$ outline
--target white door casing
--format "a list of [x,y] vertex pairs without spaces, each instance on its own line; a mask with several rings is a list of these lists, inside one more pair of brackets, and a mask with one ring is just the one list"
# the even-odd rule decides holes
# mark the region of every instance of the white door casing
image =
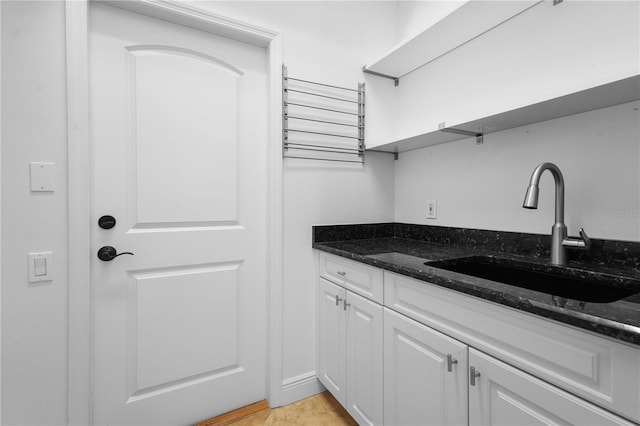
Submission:
[[[141,199],[135,222],[124,218],[116,228],[129,229],[122,237],[121,241],[111,235],[109,242],[120,250],[136,251],[136,262],[147,262],[147,267],[131,267],[134,258],[120,257],[108,263],[109,275],[119,268],[121,272],[130,267],[126,286],[120,286],[116,292],[127,293],[128,300],[126,324],[119,331],[127,330],[126,343],[128,353],[127,368],[140,367],[126,385],[132,401],[150,401],[152,396],[167,390],[185,389],[188,382],[208,382],[212,376],[232,376],[234,351],[217,352],[218,360],[211,360],[196,356],[194,362],[184,366],[178,365],[166,372],[161,363],[168,363],[173,355],[169,351],[179,345],[166,343],[177,340],[184,344],[196,344],[196,350],[214,352],[212,344],[187,337],[178,329],[168,329],[177,323],[162,316],[163,311],[175,311],[176,306],[182,306],[180,318],[183,324],[216,321],[232,311],[220,304],[216,309],[193,312],[184,307],[204,302],[188,292],[175,291],[175,280],[179,275],[191,289],[204,290],[211,302],[213,293],[206,283],[216,276],[227,290],[226,301],[233,307],[233,283],[244,266],[238,254],[229,249],[226,260],[206,261],[189,258],[178,235],[188,229],[191,237],[209,226],[216,225],[225,236],[245,225],[234,224],[233,215],[241,217],[242,204],[226,203],[226,210],[219,210],[212,204],[197,213],[183,208],[186,203],[167,205],[160,216],[157,208],[145,209],[143,205],[161,207],[162,199],[154,196],[157,181],[142,178],[137,181],[137,192],[146,193]],[[87,139],[88,133],[88,119],[87,40],[81,37],[87,35],[87,4],[83,2],[71,2],[67,6],[69,85],[69,146],[70,180],[69,196],[70,250],[69,413],[69,424],[88,424],[91,420],[91,402],[88,397],[91,391],[90,372],[92,367],[89,344],[92,338],[90,328],[92,313],[90,297],[92,289],[87,287],[88,264],[95,255],[95,249],[104,241],[88,244],[89,231],[97,228],[95,214],[87,217],[91,189],[87,185],[89,172]],[[279,313],[281,262],[281,205],[280,151],[272,143],[269,154],[270,165],[267,190],[271,196],[269,206],[269,271],[271,310]],[[244,28],[239,24],[230,30],[229,20],[223,20],[222,31],[226,36],[233,32],[255,43],[269,46],[269,76],[270,96],[269,103],[264,98],[260,107],[272,107],[269,133],[263,121],[262,133],[270,135],[271,142],[279,140],[279,114],[273,114],[273,106],[280,103],[278,98],[280,78],[281,46],[275,33],[260,33],[253,26]],[[184,49],[171,49],[171,43],[165,43],[163,51],[160,44],[129,49],[129,60],[134,59],[141,73],[153,68],[154,63],[172,61],[174,67],[189,61],[191,68],[207,69],[215,66],[224,70],[223,64]],[[147,9],[152,15],[164,14],[163,19],[184,21],[186,16],[200,23],[200,28],[217,28],[221,23],[212,15],[194,13],[194,9],[171,2],[131,2],[126,7]],[[273,406],[278,404],[280,385],[279,354],[280,316],[272,317],[270,323],[270,339],[277,344],[270,346],[270,366],[269,397]],[[175,245],[174,252],[143,256],[149,241],[160,248]],[[126,170],[114,170],[114,188],[123,176],[134,176],[131,166],[135,163],[129,160]],[[156,320],[167,328],[164,341],[151,333]],[[135,153],[149,156],[156,152],[142,142]],[[153,169],[155,161],[144,174],[163,180],[161,170]],[[97,361],[118,345],[110,343],[101,348]],[[225,177],[212,170],[203,180]],[[148,267],[153,263],[166,265],[167,256],[173,260],[172,266]],[[234,68],[228,67],[223,71],[233,81]],[[129,210],[122,218],[133,212],[131,198],[127,198]],[[97,260],[95,272],[108,265]],[[161,133],[148,135],[147,141],[165,135]],[[158,305],[158,297],[164,288],[164,301]],[[156,236],[152,230],[163,227],[165,231]],[[228,192],[217,195],[224,198],[232,196]],[[162,348],[161,354],[155,354],[153,348]],[[137,236],[147,241],[134,243]],[[172,184],[165,176],[164,186]],[[132,318],[136,318],[139,324],[131,324]],[[164,422],[178,421],[165,417]],[[137,312],[138,316],[131,316],[132,309]],[[135,364],[138,358],[143,361],[152,361]],[[174,191],[174,196],[181,196],[180,191]],[[101,308],[97,306],[96,311],[99,317]],[[263,231],[263,243],[268,233]],[[264,314],[259,322],[264,325]],[[97,335],[96,343],[100,345],[100,339]],[[227,369],[214,366],[227,365]],[[207,246],[205,252],[213,248]]]

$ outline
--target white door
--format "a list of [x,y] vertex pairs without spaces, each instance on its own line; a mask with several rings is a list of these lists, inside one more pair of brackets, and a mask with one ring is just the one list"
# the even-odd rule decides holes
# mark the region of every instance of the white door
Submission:
[[[200,31],[92,2],[90,21],[90,62],[92,154],[92,215],[94,343],[93,414],[95,424],[128,425],[190,424],[265,398],[266,268],[266,50]],[[98,260],[97,251],[106,245],[135,255],[121,255],[110,261]],[[98,217],[111,214],[117,221],[111,230],[98,227]]]
[[346,294],[346,290],[319,277],[318,288],[318,361],[317,374],[321,382],[342,405],[346,405],[345,385],[346,381],[345,349],[346,337],[345,313],[343,305]]
[[467,365],[468,349],[466,345],[424,325],[385,308],[384,313],[384,378],[385,382],[384,403],[385,424],[398,426],[429,425],[466,425],[468,405]]
[[469,387],[469,425],[531,426],[536,425],[626,425],[630,426],[634,424],[532,376],[474,349],[469,349],[469,365],[478,376],[474,379]]
[[381,305],[377,304],[347,290],[346,294],[347,306],[343,305],[347,312],[346,342],[347,346],[346,355],[346,403],[346,408],[359,425],[383,425],[383,309]]

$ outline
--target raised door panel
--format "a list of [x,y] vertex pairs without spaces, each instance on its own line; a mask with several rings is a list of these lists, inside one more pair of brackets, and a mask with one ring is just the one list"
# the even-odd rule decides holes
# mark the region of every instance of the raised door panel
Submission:
[[345,330],[346,324],[345,319],[346,315],[343,306],[346,290],[319,277],[318,312],[318,362],[317,375],[323,384],[344,407],[346,403],[345,385],[346,381],[345,358],[346,354],[345,341],[346,335]]
[[228,224],[238,224],[238,134],[243,125],[241,119],[243,72],[217,59],[199,52],[168,46],[133,46],[127,48],[126,62],[129,97],[127,107],[131,157],[131,180],[134,184],[136,195],[131,198],[138,224]]
[[525,425],[630,425],[634,424],[575,396],[474,349],[469,349],[469,364],[479,375],[469,389],[469,425],[489,425],[502,426]]
[[[242,372],[238,333],[238,301],[237,290],[241,263],[223,263],[184,268],[170,268],[129,272],[129,295],[127,307],[127,387],[128,403],[141,400],[200,382]],[[188,362],[175,362],[181,360]]]
[[[394,425],[459,425],[467,423],[467,346],[432,329],[385,308],[384,313],[384,412],[385,424]],[[448,354],[452,360],[449,368]]]
[[383,306],[347,291],[347,386],[347,410],[360,425],[383,425]]

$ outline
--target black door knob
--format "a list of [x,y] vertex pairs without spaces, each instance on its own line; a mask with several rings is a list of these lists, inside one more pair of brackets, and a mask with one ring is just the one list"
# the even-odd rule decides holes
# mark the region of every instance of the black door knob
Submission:
[[97,255],[99,259],[106,262],[110,261],[119,256],[124,255],[134,255],[133,253],[127,252],[117,253],[117,251],[114,247],[110,246],[102,246],[98,251]]
[[116,224],[116,220],[113,216],[107,215],[103,215],[105,216],[100,217],[98,221],[98,224],[100,228],[105,229],[109,229],[113,228]]

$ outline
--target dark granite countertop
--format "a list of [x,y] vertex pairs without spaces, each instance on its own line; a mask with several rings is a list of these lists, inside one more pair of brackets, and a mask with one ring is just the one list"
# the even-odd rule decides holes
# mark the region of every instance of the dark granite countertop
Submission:
[[[513,308],[538,315],[636,345],[640,345],[640,243],[595,240],[591,253],[571,252],[569,265],[565,267],[549,265],[547,237],[539,235],[401,224],[315,226],[313,248],[414,278]],[[471,258],[488,255],[488,262],[497,261],[504,265],[550,274],[557,274],[578,279],[586,279],[598,286],[603,285],[606,293],[613,294],[604,301],[581,300],[510,285],[443,269],[451,259]],[[424,262],[439,262],[430,267]]]

